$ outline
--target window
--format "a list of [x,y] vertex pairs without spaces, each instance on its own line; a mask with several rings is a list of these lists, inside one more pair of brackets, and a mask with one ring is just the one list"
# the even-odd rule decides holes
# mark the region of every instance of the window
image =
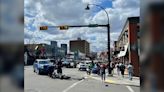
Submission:
[[50,62],[48,61],[39,61],[39,64],[48,64]]

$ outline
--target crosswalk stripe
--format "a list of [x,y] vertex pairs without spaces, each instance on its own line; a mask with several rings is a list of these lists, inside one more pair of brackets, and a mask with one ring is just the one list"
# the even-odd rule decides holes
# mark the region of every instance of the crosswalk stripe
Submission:
[[130,92],[135,92],[130,86],[126,86]]

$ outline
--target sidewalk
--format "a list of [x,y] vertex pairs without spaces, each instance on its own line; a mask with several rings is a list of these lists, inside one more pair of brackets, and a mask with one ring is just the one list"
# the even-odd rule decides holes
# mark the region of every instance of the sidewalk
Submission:
[[[136,86],[140,86],[140,81],[139,77],[133,77],[133,78],[132,82],[131,79],[130,81],[127,74],[125,72],[125,75],[123,79],[121,75],[119,77],[116,73],[116,70],[114,70],[114,75],[109,77],[109,76],[106,75],[106,81],[105,82],[114,84],[123,85],[127,85]],[[96,74],[91,74],[90,78],[96,79],[97,80],[101,80],[100,76]]]

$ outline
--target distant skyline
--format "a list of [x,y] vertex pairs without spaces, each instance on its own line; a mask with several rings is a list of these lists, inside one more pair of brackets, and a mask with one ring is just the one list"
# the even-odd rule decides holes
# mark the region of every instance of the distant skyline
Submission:
[[79,37],[82,39],[87,40],[91,45],[91,51],[106,51],[107,49],[107,32],[106,28],[71,28],[68,30],[64,30],[62,31],[58,29],[54,29],[50,28],[50,29],[45,31],[41,31],[37,28],[42,25],[50,25],[48,26],[57,25],[63,25],[68,24],[72,25],[81,24],[87,24],[91,23],[106,24],[107,22],[107,18],[104,11],[97,7],[92,6],[90,11],[86,11],[85,8],[88,3],[93,4],[98,4],[106,8],[106,11],[108,11],[110,19],[111,31],[111,46],[113,45],[113,41],[117,40],[118,37],[120,33],[121,32],[127,18],[128,17],[135,16],[139,16],[140,9],[139,0],[54,0],[25,0],[24,5],[25,6],[24,11],[25,21],[24,42],[25,44],[34,42],[39,43],[49,43],[49,41],[57,41],[58,43],[59,44],[64,43],[68,44],[70,39],[71,40],[75,40]]

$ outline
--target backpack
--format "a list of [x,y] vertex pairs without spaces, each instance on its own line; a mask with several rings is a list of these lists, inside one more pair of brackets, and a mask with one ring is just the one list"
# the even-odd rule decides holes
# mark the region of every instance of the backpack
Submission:
[[120,70],[124,70],[125,69],[125,65],[122,64],[120,67]]

